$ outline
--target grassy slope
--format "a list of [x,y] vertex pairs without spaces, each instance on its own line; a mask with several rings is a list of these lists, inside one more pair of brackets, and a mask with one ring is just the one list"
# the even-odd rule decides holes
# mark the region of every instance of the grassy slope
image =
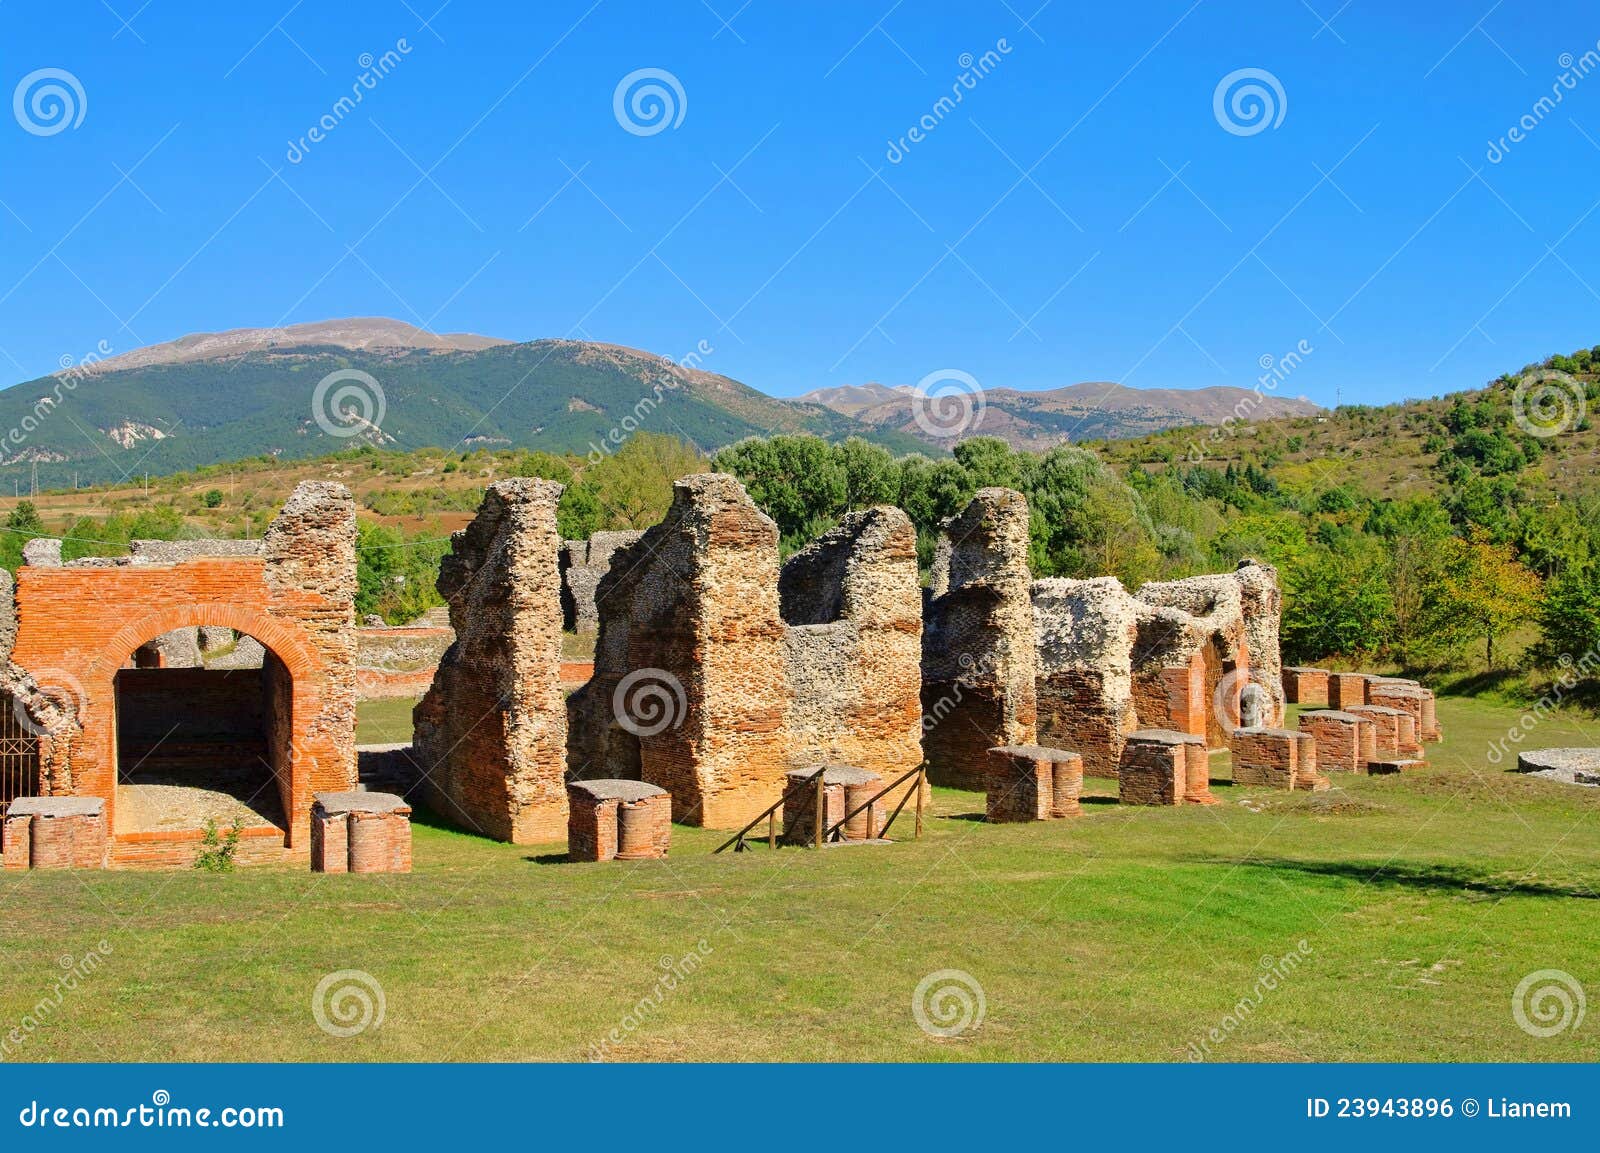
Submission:
[[[108,939],[113,955],[18,1052],[18,1059],[579,1059],[657,984],[660,956],[680,957],[704,938],[714,950],[701,971],[652,1011],[615,1054],[628,1059],[1177,1059],[1256,985],[1263,954],[1283,955],[1305,938],[1312,955],[1214,1055],[1223,1060],[1431,1059],[1594,1060],[1600,1057],[1600,1017],[1591,1012],[1581,1028],[1543,1041],[1524,1034],[1510,1017],[1511,990],[1531,970],[1561,968],[1593,985],[1600,926],[1600,793],[1515,777],[1488,767],[1485,749],[1519,714],[1447,698],[1439,707],[1449,743],[1432,748],[1433,769],[1400,779],[1340,779],[1337,791],[1311,796],[1218,788],[1222,806],[1168,811],[1091,804],[1081,821],[995,827],[964,818],[982,806],[978,795],[940,790],[924,841],[877,849],[711,856],[718,834],[678,827],[670,861],[597,866],[556,864],[559,847],[508,847],[429,825],[415,831],[416,873],[401,877],[316,876],[299,870],[253,870],[232,874],[7,874],[0,878],[0,1021],[15,1021],[53,985],[60,958]],[[970,971],[985,989],[988,1016],[977,1032],[943,1042],[922,1034],[909,1011],[916,982],[942,967]],[[313,987],[324,974],[347,967],[372,972],[387,994],[383,1027],[345,1041],[322,1034],[309,1012]],[[1542,724],[1534,744],[1600,743],[1561,717]]]

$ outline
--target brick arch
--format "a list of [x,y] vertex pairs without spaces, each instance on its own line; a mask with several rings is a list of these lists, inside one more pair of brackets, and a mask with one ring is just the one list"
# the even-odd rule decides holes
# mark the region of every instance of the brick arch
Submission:
[[[230,627],[257,640],[286,670],[290,683],[290,742],[287,789],[280,793],[287,830],[287,846],[300,843],[300,828],[309,812],[314,751],[307,738],[306,723],[322,710],[322,696],[318,689],[326,663],[295,627],[261,610],[235,603],[216,601],[190,601],[147,613],[118,629],[100,648],[97,656],[84,668],[85,705],[100,700],[94,736],[102,763],[115,767],[117,742],[114,707],[116,674],[137,648],[158,636],[179,629],[198,626]],[[114,816],[115,776],[113,771],[107,798],[107,816]]]
[[108,667],[112,676],[141,645],[165,633],[182,628],[201,626],[229,627],[253,637],[272,652],[287,668],[297,683],[320,667],[321,661],[293,630],[277,619],[261,611],[235,604],[210,602],[184,604],[152,612],[125,626],[112,636],[101,655],[87,671],[97,679],[103,679]]

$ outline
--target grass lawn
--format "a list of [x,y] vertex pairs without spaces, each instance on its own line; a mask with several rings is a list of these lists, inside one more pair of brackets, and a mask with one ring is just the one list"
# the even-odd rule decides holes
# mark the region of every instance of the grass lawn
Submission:
[[[419,820],[413,875],[353,877],[266,868],[233,873],[10,873],[0,880],[0,1037],[53,991],[62,966],[106,940],[110,956],[9,1052],[9,1059],[403,1060],[582,1059],[612,1030],[614,1059],[983,1060],[1180,1060],[1215,1027],[1210,1056],[1222,1060],[1594,1060],[1600,1057],[1600,1005],[1579,1026],[1541,1040],[1513,1021],[1512,990],[1533,970],[1562,969],[1600,994],[1600,792],[1522,778],[1488,765],[1488,743],[1519,719],[1516,710],[1447,698],[1438,705],[1448,743],[1430,747],[1431,768],[1403,778],[1339,778],[1333,791],[1312,796],[1218,787],[1221,806],[1172,810],[1118,808],[1101,780],[1080,821],[994,826],[975,820],[979,795],[940,789],[923,841],[890,846],[709,855],[723,834],[677,827],[670,861],[568,866],[558,846],[498,845]],[[986,999],[982,1025],[950,1039],[927,1035],[912,1017],[913,991],[928,973],[949,968],[970,973]],[[350,968],[368,972],[384,990],[383,1023],[346,1039],[325,1034],[312,1017],[313,990],[326,973]],[[1539,724],[1530,745],[1600,744],[1600,723],[1558,716]],[[1223,1019],[1258,988],[1268,960],[1300,949],[1304,959],[1232,1029]],[[699,951],[698,970],[665,989],[663,961]],[[375,711],[363,708],[363,740],[374,740]]]

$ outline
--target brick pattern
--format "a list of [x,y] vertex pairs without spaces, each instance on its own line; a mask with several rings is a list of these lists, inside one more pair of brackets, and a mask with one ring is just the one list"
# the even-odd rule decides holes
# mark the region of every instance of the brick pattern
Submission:
[[1367,692],[1368,675],[1361,673],[1335,673],[1330,675],[1327,707],[1334,710],[1343,710],[1368,703]]
[[1007,488],[980,489],[966,509],[943,525],[942,542],[925,611],[921,661],[924,750],[932,782],[974,790],[986,788],[988,748],[1033,742],[1037,731],[1037,653],[1029,566],[1029,510],[1024,496]]
[[1326,709],[1330,704],[1330,673],[1326,670],[1312,667],[1290,666],[1284,668],[1282,680],[1285,702],[1291,704],[1298,704],[1306,708]]
[[5,869],[103,869],[109,865],[108,823],[103,804],[96,798],[26,798],[13,803],[7,813],[0,836],[3,841],[3,860]]
[[[1402,710],[1410,716],[1413,728],[1412,742],[1403,751],[1407,757],[1420,756],[1421,748],[1415,734],[1425,734],[1429,728],[1429,718],[1432,713],[1432,693],[1414,684],[1384,679],[1377,679],[1369,684],[1368,691],[1369,699],[1372,704]],[[1438,725],[1435,718],[1432,725],[1436,731]]]
[[229,627],[261,641],[283,670],[284,690],[275,707],[269,752],[288,824],[287,846],[295,856],[308,852],[310,799],[315,790],[353,788],[356,780],[354,642],[355,504],[343,485],[303,481],[269,528],[258,556],[196,557],[167,564],[132,558],[111,563],[21,568],[16,582],[17,634],[12,660],[27,670],[59,670],[83,687],[76,714],[76,726],[41,742],[41,786],[50,795],[98,797],[105,801],[107,825],[115,828],[117,760],[114,677],[139,647],[156,636],[195,626]]
[[1209,791],[1209,758],[1204,737],[1173,730],[1140,730],[1130,735],[1124,748],[1119,770],[1119,799],[1123,804],[1150,805],[1217,804]]
[[1240,729],[1234,731],[1231,738],[1233,784],[1240,786],[1253,786],[1292,790],[1320,791],[1330,787],[1328,779],[1317,771],[1317,745],[1311,734],[1303,731],[1272,728]]
[[593,862],[666,858],[670,847],[672,806],[670,795],[658,788],[636,781],[596,780],[568,784],[568,860]]
[[456,639],[442,659],[430,689],[414,710],[416,758],[424,772],[423,789],[431,808],[451,823],[499,840],[522,844],[560,841],[567,831],[566,753],[568,712],[559,680],[561,619],[556,508],[563,486],[547,480],[513,479],[490,484],[472,524],[452,537],[452,551],[442,562],[437,588],[448,604]]
[[1032,745],[995,747],[986,752],[986,816],[990,822],[1030,821],[1081,816],[1080,799],[1084,774],[1083,758],[1077,752]]
[[1323,772],[1360,772],[1375,755],[1374,723],[1369,719],[1350,712],[1331,710],[1304,712],[1299,716],[1299,728],[1312,736],[1315,742],[1318,769]]
[[[1402,755],[1402,720],[1407,722],[1407,730],[1411,728],[1409,715],[1402,710],[1380,705],[1369,704],[1348,707],[1345,711],[1368,719],[1372,722],[1374,735],[1372,755],[1366,759],[1371,760]],[[1407,740],[1406,755],[1410,755],[1410,739]]]
[[[836,765],[827,767],[823,777],[823,814],[825,831],[839,822],[883,788],[883,780],[877,775],[853,766]],[[810,779],[821,766],[811,765],[787,773],[782,810],[784,844],[810,845],[815,843],[816,782]],[[865,840],[880,836],[889,816],[889,810],[884,803],[893,799],[886,797],[866,811],[853,817],[844,824],[840,834],[847,840]]]
[[410,816],[412,810],[402,799],[391,794],[364,792],[340,792],[317,795],[312,812],[311,869],[317,872],[344,873],[377,873],[410,872],[412,865]]
[[1115,780],[1126,733],[1135,728],[1131,702],[1123,702],[1107,689],[1107,674],[1090,670],[1070,670],[1039,676],[1037,684],[1038,731],[1042,739],[1061,740],[1082,754],[1084,775]]

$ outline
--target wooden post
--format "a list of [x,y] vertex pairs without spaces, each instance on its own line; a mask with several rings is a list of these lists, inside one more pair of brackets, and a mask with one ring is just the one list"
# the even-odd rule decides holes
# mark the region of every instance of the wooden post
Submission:
[[769,849],[776,849],[776,809],[769,810],[768,817],[769,828],[768,833],[768,839]]
[[815,847],[820,849],[823,844],[824,817],[826,790],[825,774],[826,769],[818,770],[816,789],[814,824]]
[[920,840],[923,830],[923,792],[925,781],[925,769],[919,769],[915,783],[916,793],[915,816],[915,834],[914,839]]

